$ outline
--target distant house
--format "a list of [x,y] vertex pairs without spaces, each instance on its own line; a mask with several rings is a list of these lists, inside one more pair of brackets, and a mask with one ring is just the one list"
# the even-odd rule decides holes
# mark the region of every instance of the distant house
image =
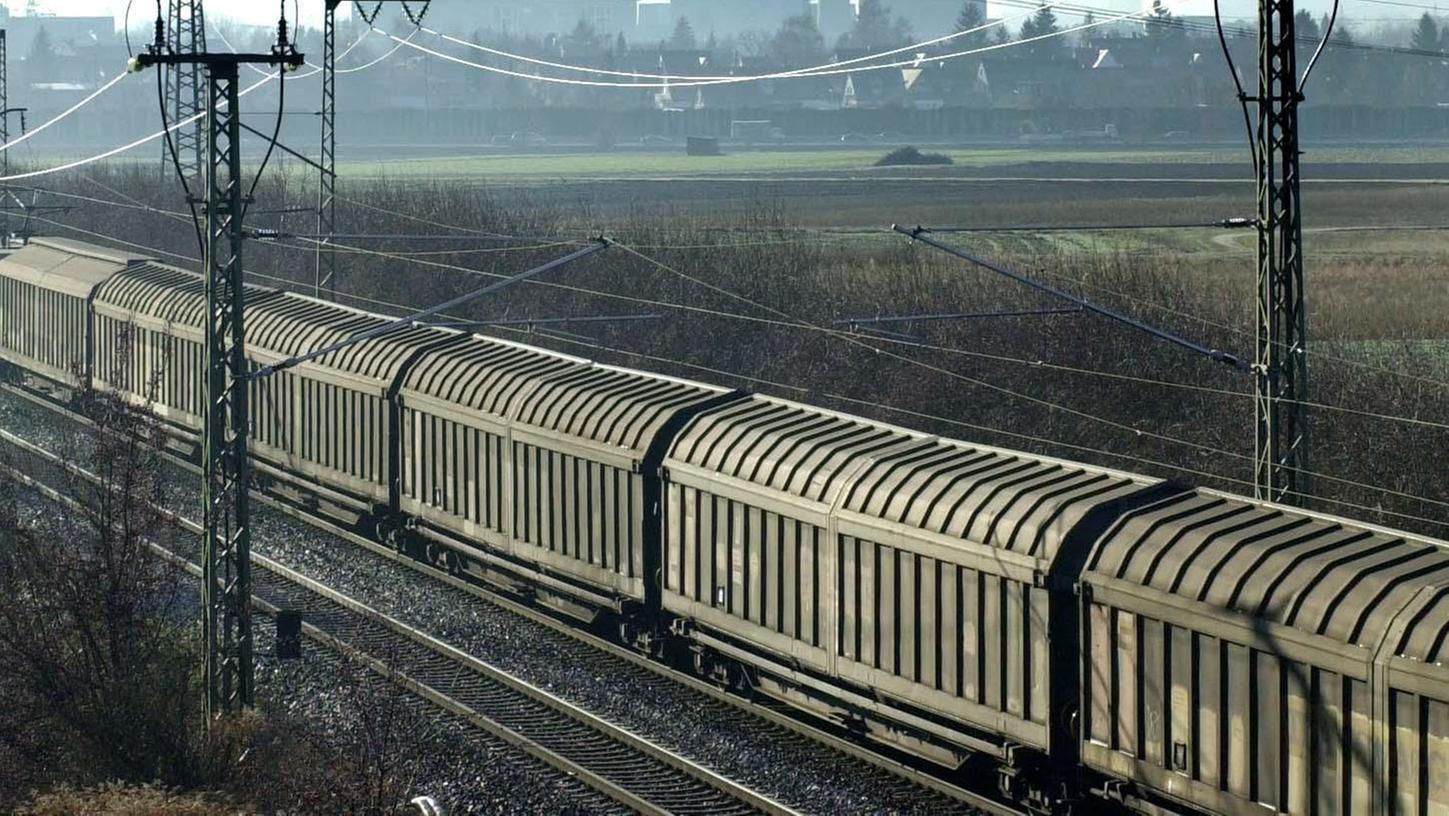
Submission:
[[927,61],[917,67],[901,69],[904,87],[904,101],[906,106],[921,110],[932,110],[950,107],[965,107],[978,108],[990,106],[992,100],[990,75],[985,61],[978,59],[961,59],[950,61]]

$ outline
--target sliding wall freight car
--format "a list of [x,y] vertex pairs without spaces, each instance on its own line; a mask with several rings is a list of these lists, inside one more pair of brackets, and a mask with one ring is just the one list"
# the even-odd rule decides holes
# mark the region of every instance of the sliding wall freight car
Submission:
[[[615,623],[620,639],[729,683],[838,721],[971,784],[987,766],[1006,797],[1045,813],[1110,803],[1146,813],[1444,814],[1449,804],[1449,544],[1117,471],[931,436],[819,408],[626,369],[449,329],[414,326],[264,379],[253,390],[257,469],[269,489],[288,491],[417,557],[527,593],[586,620]],[[42,239],[0,261],[0,356],[7,373],[61,392],[93,383],[154,407],[186,445],[198,432],[200,278],[181,270],[79,242]],[[380,317],[272,289],[247,290],[254,369],[381,325]]]

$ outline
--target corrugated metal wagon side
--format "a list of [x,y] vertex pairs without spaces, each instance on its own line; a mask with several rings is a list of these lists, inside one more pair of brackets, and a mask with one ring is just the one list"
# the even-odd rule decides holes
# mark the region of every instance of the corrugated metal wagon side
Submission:
[[658,551],[658,475],[649,471],[664,452],[654,450],[657,442],[683,416],[731,396],[725,389],[608,366],[568,367],[542,377],[529,393],[513,403],[509,442],[512,494],[508,510],[512,520],[511,552],[515,557],[632,601],[649,602]]
[[1096,533],[1123,508],[1178,488],[1152,480],[1079,464],[941,440],[926,448],[883,456],[856,480],[836,516],[841,552],[841,640],[837,670],[840,676],[877,687],[965,726],[973,748],[1001,756],[1020,770],[1047,771],[1013,749],[1026,748],[1054,757],[1058,767],[1075,763],[1075,740],[1067,736],[1076,708],[1075,580]]
[[[309,477],[379,507],[388,505],[395,456],[392,446],[392,389],[405,376],[408,365],[430,350],[462,339],[457,333],[427,328],[412,328],[360,343],[254,381],[250,397],[254,422],[252,442],[257,455],[277,462],[294,473]],[[248,356],[255,368],[317,350],[388,322],[386,318],[288,293],[247,310]]]
[[1385,639],[1374,668],[1383,694],[1375,701],[1381,705],[1376,755],[1387,781],[1379,812],[1408,816],[1427,816],[1449,813],[1449,582],[1441,579],[1437,585],[1424,588],[1403,611]]
[[541,381],[564,370],[590,366],[586,360],[477,336],[469,336],[462,342],[425,355],[408,372],[398,398],[400,407],[401,465],[397,485],[399,510],[423,521],[428,527],[450,532],[465,541],[478,541],[503,552],[511,552],[513,496],[510,417],[515,403],[533,391]]
[[[1163,793],[1179,802],[1218,813],[1379,814],[1390,791],[1428,802],[1446,797],[1387,772],[1388,764],[1444,761],[1448,723],[1442,667],[1426,668],[1415,660],[1441,655],[1446,613],[1424,598],[1425,589],[1449,582],[1449,554],[1442,545],[1394,532],[1200,490],[1177,497],[1124,519],[1099,545],[1083,578],[1084,761],[1088,766],[1130,784],[1114,789],[1125,797]],[[1418,600],[1428,636],[1402,616]],[[1391,645],[1386,639],[1398,621],[1402,637]],[[1390,741],[1389,717],[1398,714]],[[1416,813],[1437,812],[1425,804]]]
[[66,239],[42,238],[0,260],[0,359],[68,386],[79,387],[90,376],[92,333],[90,301],[97,288],[116,274],[144,262],[144,258]]
[[828,675],[835,665],[837,603],[836,554],[831,516],[834,506],[850,479],[875,454],[905,445],[922,444],[926,437],[771,398],[757,396],[700,416],[679,436],[667,461],[663,603],[669,612],[689,618],[714,632],[763,649],[780,660]]
[[[133,401],[148,404],[158,416],[194,434],[200,432],[204,382],[204,330],[206,315],[204,283],[200,276],[172,267],[148,262],[132,266],[99,286],[94,298],[94,327],[95,385],[111,389]],[[274,290],[248,286],[245,293],[249,307],[278,295]]]
[[[1073,621],[1072,582],[1094,536],[1073,540],[1073,531],[1097,514],[1152,493],[1158,483],[1089,467],[936,439],[894,427],[772,399],[758,398],[700,418],[682,435],[669,462],[665,607],[700,624],[712,646],[739,656],[763,646],[768,652],[753,658],[780,682],[777,692],[797,698],[812,691],[846,701],[862,713],[871,734],[944,764],[955,764],[971,751],[1007,758],[1013,746],[1050,752],[1052,699],[1067,709],[1077,702],[1074,684],[1052,689],[1056,666],[1075,678],[1074,630],[1054,635],[1067,657],[1052,655],[1053,601]],[[1080,553],[1064,576],[1055,576],[1059,558],[1070,547]]]

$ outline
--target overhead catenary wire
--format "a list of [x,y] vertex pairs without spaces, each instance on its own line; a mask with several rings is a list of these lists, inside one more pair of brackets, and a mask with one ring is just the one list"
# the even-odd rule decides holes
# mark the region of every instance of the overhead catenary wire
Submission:
[[[1082,410],[1014,390],[870,344],[853,335],[834,333],[847,341],[875,353],[1052,410],[1061,412],[1138,436],[1187,447],[1205,453],[1230,457],[1241,461],[1254,462],[1256,457],[1152,431],[1148,431]],[[663,263],[623,244],[615,244],[623,250],[695,284],[806,326],[815,325],[741,295],[703,280]],[[1375,491],[1449,509],[1449,502],[1417,495],[1295,467],[1295,471],[1312,477],[1341,484]]]
[[[1154,432],[1146,431],[1086,412],[1020,393],[963,375],[908,357],[896,354],[861,341],[847,334],[836,332],[831,332],[865,349],[936,371],[953,378],[982,385],[990,389],[1014,396],[1049,407],[1127,432],[1138,437],[1146,437],[1186,446],[1207,453],[1243,460],[1252,460],[1250,456],[1197,443]],[[608,242],[600,246],[578,252],[591,254],[602,249],[606,246],[614,246],[654,264],[673,271],[685,279],[759,308],[774,312],[792,321],[798,320],[746,297],[706,282],[642,254],[626,245]],[[1449,508],[1449,502],[1416,495],[1384,487],[1300,469],[1300,471],[1324,480],[1422,503],[1428,505]],[[1389,510],[1310,494],[1303,494],[1308,498],[1394,516],[1444,525],[1444,522]],[[132,247],[146,249],[142,245],[118,239],[88,230],[79,230],[82,232],[113,240]],[[421,313],[431,316],[441,314],[454,307],[448,304],[443,304]],[[1247,484],[1242,480],[1237,480],[1232,477],[1203,473],[1215,478]],[[410,321],[414,323],[421,319],[417,314],[396,322]],[[477,292],[462,297],[466,299],[474,299],[483,295]],[[198,262],[193,258],[186,258],[175,253],[166,253],[162,253],[183,258],[192,262]],[[331,353],[332,349],[316,351],[315,356]],[[506,280],[496,285],[510,285],[512,280]],[[800,320],[800,325],[809,327],[814,325]],[[58,222],[54,222],[47,219],[42,219],[61,226],[69,226]],[[354,337],[348,344],[363,341]],[[481,292],[486,293],[495,287],[490,287]],[[386,305],[386,301],[374,301],[376,303]],[[1165,463],[1161,463],[1167,467],[1178,467]],[[1042,440],[1054,444],[1056,440]],[[455,303],[460,299],[455,299],[451,303]],[[953,420],[940,418],[949,422]],[[287,282],[296,285],[295,281]],[[530,270],[535,275],[536,271]]]
[[[859,398],[829,393],[818,393],[822,399],[861,406],[977,431],[1088,453],[1188,474],[1250,489],[1254,484],[1247,480],[1131,454],[1097,448],[1046,437],[1036,436]],[[803,397],[816,392],[809,389],[744,373],[694,363],[650,353],[612,347],[596,342],[557,336],[553,338],[566,344],[599,350],[641,360],[669,365],[797,393]],[[1385,516],[1427,524],[1449,529],[1449,521],[1417,515],[1315,494],[1305,494],[1306,498],[1336,506],[1372,512]],[[382,300],[354,295],[343,295],[358,302],[406,312],[411,307]],[[261,276],[274,281],[296,283],[269,276]]]
[[1214,221],[1198,222],[1052,225],[1048,224],[988,226],[928,226],[919,228],[928,233],[945,234],[1034,232],[1087,232],[1195,229],[1238,229],[1251,228],[1257,224],[1255,218],[1233,217]]
[[[1248,338],[1256,337],[1253,332],[1173,307],[1165,305],[1083,279],[1074,278],[1058,273],[1044,272],[1049,276],[1063,280],[1146,307]],[[1303,351],[1310,356],[1361,369],[1419,382],[1441,388],[1449,389],[1449,381],[1398,370],[1309,348]]]
[[914,240],[967,261],[976,266],[993,272],[1051,296],[1074,303],[1084,309],[1193,352],[1205,356],[1243,372],[1251,372],[1250,365],[1235,355],[1219,349],[1214,349],[1121,313],[1022,274],[985,260],[960,249],[930,238],[924,227],[911,229],[895,226],[894,230]]
[[[924,342],[877,337],[882,342],[954,355],[1112,379],[1129,382],[1251,399],[1253,394],[1190,384],[1096,370],[1051,363],[1040,359],[1020,358],[928,344]],[[845,335],[849,332],[778,319],[734,313],[703,307],[598,290],[550,281],[533,281],[533,285],[604,298],[621,300],[636,304],[781,327]],[[433,268],[486,277],[503,277],[498,273],[492,273],[460,265],[345,245],[346,249],[361,254],[402,261]],[[1311,408],[1348,413],[1424,426],[1449,429],[1449,424],[1413,418],[1370,412],[1332,404],[1305,402]],[[312,251],[308,248],[276,244],[291,249]],[[1207,320],[1208,325],[1221,326]]]
[[[899,346],[1027,367],[1242,399],[1252,399],[1253,393],[1072,366],[1035,358],[1016,357],[918,342],[876,338]],[[846,334],[834,329],[770,318],[727,312],[709,308],[592,289],[550,281],[531,281],[527,284],[604,298],[621,300],[641,305],[788,328],[805,329],[822,333]],[[402,254],[342,245],[339,250],[489,278],[501,278],[506,276],[460,265],[415,258]],[[1311,401],[1303,403],[1311,408],[1436,429],[1449,430],[1449,423]],[[49,194],[132,209],[146,209],[169,217],[185,219],[185,214],[46,189]],[[1146,301],[1140,303],[1227,330],[1232,327]],[[40,218],[48,223],[95,237],[116,241],[120,239],[53,220]],[[267,243],[262,245],[311,252],[311,247]],[[1090,282],[1068,278],[1076,284],[1119,295],[1117,291],[1093,286]],[[157,249],[161,253],[190,262],[200,262],[194,258]],[[467,229],[439,222],[432,222],[435,227]],[[144,245],[122,242],[139,249],[151,249]],[[534,248],[545,249],[554,247],[550,245]]]
[[[906,347],[997,362],[1160,387],[1246,399],[1254,398],[1251,393],[1200,385],[1077,367],[1034,358],[1024,358],[935,345],[912,339],[882,337],[876,339]],[[534,285],[557,288],[598,297],[624,300],[643,305],[794,328],[802,327],[787,322],[754,316],[736,314],[700,307],[595,290],[547,281],[534,281]],[[414,257],[415,253],[386,252],[341,244],[338,250],[417,264],[439,269],[487,277],[502,276],[460,265]],[[1305,402],[1311,408],[1430,428],[1445,429],[1449,424],[1415,417],[1407,417],[1328,403]],[[1135,303],[1246,336],[1247,332],[1206,318],[1142,299],[1080,279],[1066,278],[1077,285],[1121,297]],[[397,212],[358,201],[348,201],[359,207],[415,220],[439,228],[477,232],[467,228]],[[1324,358],[1391,374],[1419,379],[1438,385],[1438,381],[1344,358],[1320,354]],[[282,244],[266,244],[301,251],[311,251],[311,247],[299,247]],[[185,217],[179,212],[156,211],[171,217]],[[115,202],[75,196],[87,200],[121,206]],[[535,248],[546,249],[553,246],[545,245]],[[1046,272],[1048,276],[1065,277]]]
[[600,237],[595,245],[578,250],[565,256],[505,278],[482,289],[467,293],[416,313],[359,333],[338,342],[261,367],[250,376],[255,379],[260,379],[355,345],[399,331],[418,326],[438,315],[488,296],[506,288],[567,265],[609,248],[612,243]]

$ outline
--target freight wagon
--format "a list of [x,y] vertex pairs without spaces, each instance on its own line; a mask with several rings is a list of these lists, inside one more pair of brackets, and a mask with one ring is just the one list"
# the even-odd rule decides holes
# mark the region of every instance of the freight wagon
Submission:
[[[619,639],[752,695],[768,696],[848,726],[862,738],[914,756],[967,786],[992,777],[1004,798],[1045,813],[1110,806],[1146,813],[1449,814],[1449,553],[1444,542],[1117,471],[932,436],[810,406],[617,367],[451,329],[415,326],[259,380],[251,408],[260,487],[304,500],[417,557],[521,592],[592,623],[615,623]],[[202,297],[197,276],[143,258],[71,241],[42,239],[0,261],[0,358],[6,375],[60,393],[94,384],[152,406],[186,445],[199,431]],[[379,325],[383,318],[289,293],[249,287],[246,312],[253,368],[275,363]]]

